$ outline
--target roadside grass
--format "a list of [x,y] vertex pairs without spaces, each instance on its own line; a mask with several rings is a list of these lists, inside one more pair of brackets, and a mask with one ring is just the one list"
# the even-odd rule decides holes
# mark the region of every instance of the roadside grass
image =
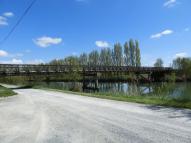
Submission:
[[120,101],[131,102],[144,104],[160,106],[172,107],[181,108],[186,108],[191,109],[191,101],[189,100],[176,99],[162,96],[152,95],[132,96],[124,95],[121,93],[89,93],[75,92],[63,90],[58,89],[54,89],[45,87],[38,86],[34,86],[33,88],[47,90],[52,91],[56,91],[60,92],[67,93],[84,96],[93,97],[97,98],[113,100]]
[[16,95],[16,93],[10,89],[7,88],[0,85],[0,97],[6,97]]

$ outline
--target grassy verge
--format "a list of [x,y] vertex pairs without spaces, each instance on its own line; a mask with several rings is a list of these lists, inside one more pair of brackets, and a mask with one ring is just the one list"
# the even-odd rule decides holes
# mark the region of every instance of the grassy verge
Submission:
[[36,86],[38,87],[33,87],[36,88],[45,90],[56,91],[66,93],[74,94],[84,96],[99,98],[113,100],[120,101],[131,102],[144,104],[160,106],[174,107],[179,108],[186,108],[191,109],[191,101],[185,101],[177,99],[167,98],[163,96],[156,96],[152,95],[142,96],[125,96],[119,93],[116,94],[112,93],[89,93],[75,92],[62,90],[56,89],[54,89],[43,87]]
[[10,89],[4,87],[0,85],[0,97],[6,97],[15,95],[17,94]]

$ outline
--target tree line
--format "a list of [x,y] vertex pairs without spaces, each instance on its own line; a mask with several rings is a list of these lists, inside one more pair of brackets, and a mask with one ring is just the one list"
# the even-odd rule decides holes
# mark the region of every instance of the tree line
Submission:
[[79,56],[69,56],[63,59],[57,60],[56,59],[51,61],[49,64],[60,65],[71,65],[98,66],[129,66],[140,67],[141,65],[141,54],[139,46],[139,43],[136,39],[135,41],[131,39],[132,40],[127,41],[123,46],[119,43],[114,44],[113,48],[104,48],[100,50],[102,51],[94,50],[89,53],[83,53]]
[[[179,71],[178,74],[179,76],[183,76],[183,78],[190,80],[191,80],[191,58],[185,57],[181,58],[183,57],[179,57],[177,58],[172,61],[172,65],[171,66],[172,68],[177,70]],[[164,63],[162,59],[160,58],[158,58],[154,64],[154,67],[163,67],[164,65]]]

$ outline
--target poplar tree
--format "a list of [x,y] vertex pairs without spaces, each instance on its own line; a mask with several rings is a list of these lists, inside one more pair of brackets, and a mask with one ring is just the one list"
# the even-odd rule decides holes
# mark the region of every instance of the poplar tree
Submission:
[[130,57],[130,66],[135,66],[136,62],[135,61],[136,56],[135,58],[135,48],[134,41],[132,39],[129,41],[129,45]]
[[140,52],[139,43],[136,39],[135,43],[136,47],[135,51],[136,59],[136,67],[140,67],[141,65],[141,57]]
[[114,46],[114,56],[115,62],[114,62],[116,66],[122,66],[123,64],[123,58],[122,45],[121,47],[120,43],[116,43]]
[[92,51],[89,55],[89,65],[94,66],[100,65],[99,64],[99,52],[96,50]]
[[112,64],[112,56],[111,49],[109,48],[105,48],[101,50],[100,55],[100,65],[107,66],[111,66]]
[[126,66],[130,66],[130,55],[129,44],[127,41],[124,45],[124,62]]
[[88,55],[85,53],[84,53],[80,55],[79,60],[79,64],[82,65],[88,65]]

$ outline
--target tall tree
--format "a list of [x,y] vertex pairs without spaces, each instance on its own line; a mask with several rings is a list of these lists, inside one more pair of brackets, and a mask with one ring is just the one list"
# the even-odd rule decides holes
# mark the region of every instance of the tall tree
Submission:
[[126,66],[130,66],[131,65],[130,62],[130,55],[129,44],[127,41],[124,45],[124,63]]
[[129,41],[129,45],[130,57],[130,64],[131,66],[135,66],[136,65],[136,61],[135,50],[135,45],[133,40],[132,39]]
[[79,58],[76,56],[68,56],[70,57],[66,57],[64,60],[65,65],[76,66],[80,65],[79,64]]
[[99,65],[99,52],[96,50],[92,51],[89,55],[89,65],[95,66]]
[[106,62],[108,66],[111,66],[112,64],[112,52],[110,48],[107,48],[107,55]]
[[154,67],[163,67],[163,63],[164,64],[162,59],[160,58],[158,58],[154,64]]
[[122,45],[121,47],[120,43],[118,43],[114,45],[114,64],[117,66],[122,66],[123,64],[123,58]]
[[173,68],[180,70],[181,72],[185,77],[186,78],[191,78],[191,58],[178,58],[174,60],[173,61]]
[[101,50],[100,55],[100,63],[99,61],[100,65],[107,66],[111,66],[112,64],[112,56],[111,49],[109,48],[105,48]]
[[135,45],[135,53],[136,59],[135,57],[136,61],[136,67],[140,67],[141,65],[141,57],[140,52],[139,43],[136,39],[135,43],[136,47]]
[[100,53],[100,57],[99,62],[101,66],[102,64],[102,66],[107,64],[106,61],[107,54],[107,50],[105,49],[106,48],[102,49]]
[[80,55],[79,60],[80,65],[88,65],[88,55],[85,53],[84,53]]

